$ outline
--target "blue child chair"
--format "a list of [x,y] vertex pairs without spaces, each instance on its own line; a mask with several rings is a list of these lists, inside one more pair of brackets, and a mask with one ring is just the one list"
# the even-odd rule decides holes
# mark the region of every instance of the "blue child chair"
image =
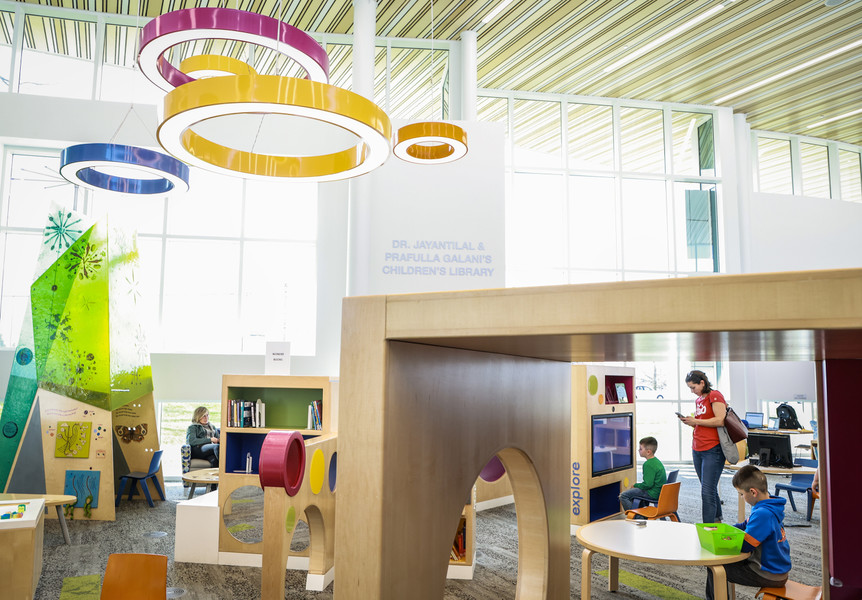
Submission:
[[150,479],[153,483],[162,500],[166,499],[158,480],[157,475],[160,465],[163,450],[159,450],[154,452],[149,468],[148,473],[140,472],[132,472],[126,475],[120,477],[117,496],[115,503],[115,507],[119,507],[123,492],[124,481],[129,480],[128,499],[131,500],[135,492],[138,482],[141,481],[141,488],[150,507],[154,507],[154,505],[148,488],[147,479]]
[[[778,483],[775,487],[775,496],[779,496],[779,492],[783,490],[787,492],[788,497],[792,510],[796,513],[796,509],[793,492],[806,493],[808,501],[807,512],[807,520],[810,521],[812,516],[814,503],[813,492],[812,488],[814,476],[813,474],[793,474],[789,483]],[[817,468],[819,461],[812,459],[797,458],[794,462],[798,465]]]

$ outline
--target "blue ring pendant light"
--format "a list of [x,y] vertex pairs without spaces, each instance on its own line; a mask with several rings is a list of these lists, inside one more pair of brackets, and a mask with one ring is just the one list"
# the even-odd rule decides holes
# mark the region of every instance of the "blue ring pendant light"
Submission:
[[[165,154],[139,147],[114,144],[88,143],[67,147],[61,152],[60,174],[70,182],[92,189],[139,195],[156,195],[176,191],[186,192],[189,187],[189,167],[176,159]],[[151,174],[154,178],[137,179],[108,174],[98,169],[116,167],[129,168]]]

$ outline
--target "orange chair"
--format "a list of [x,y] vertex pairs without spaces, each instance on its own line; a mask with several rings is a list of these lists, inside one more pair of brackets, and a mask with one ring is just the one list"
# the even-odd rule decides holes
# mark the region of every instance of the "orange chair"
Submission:
[[765,600],[820,600],[822,593],[821,587],[815,587],[809,586],[788,580],[784,587],[770,588],[772,587],[763,587],[756,593],[756,597]]
[[163,555],[131,553],[116,553],[109,556],[101,591],[100,600],[166,600],[167,592],[167,556]]
[[634,519],[635,515],[639,515],[649,520],[660,519],[668,516],[672,521],[680,521],[677,514],[678,506],[678,500],[681,484],[681,482],[676,482],[663,485],[658,500],[657,506],[647,506],[641,508],[626,510],[626,519]]

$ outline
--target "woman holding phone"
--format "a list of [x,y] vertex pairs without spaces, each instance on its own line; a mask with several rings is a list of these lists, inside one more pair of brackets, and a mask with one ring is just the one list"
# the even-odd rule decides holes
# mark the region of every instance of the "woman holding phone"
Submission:
[[721,502],[718,492],[718,485],[725,461],[725,457],[721,448],[717,428],[723,426],[727,410],[727,404],[722,394],[712,388],[706,374],[698,370],[693,370],[687,374],[685,381],[692,393],[697,396],[694,417],[688,417],[677,414],[683,423],[694,428],[692,453],[694,466],[701,484],[702,508],[702,518],[704,523],[716,523],[722,520]]

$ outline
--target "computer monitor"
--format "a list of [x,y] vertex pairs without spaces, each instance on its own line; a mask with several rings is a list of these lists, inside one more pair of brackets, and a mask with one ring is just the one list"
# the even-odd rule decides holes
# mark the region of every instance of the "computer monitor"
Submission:
[[633,438],[634,426],[632,413],[623,413],[615,415],[605,414],[592,416],[592,476],[595,477],[609,473],[634,467]]
[[750,463],[760,466],[770,466],[786,468],[793,468],[793,462],[792,448],[789,434],[771,434],[750,432],[747,440]]
[[764,421],[764,414],[761,412],[745,412],[745,420],[747,421],[749,429],[758,429],[763,427]]

